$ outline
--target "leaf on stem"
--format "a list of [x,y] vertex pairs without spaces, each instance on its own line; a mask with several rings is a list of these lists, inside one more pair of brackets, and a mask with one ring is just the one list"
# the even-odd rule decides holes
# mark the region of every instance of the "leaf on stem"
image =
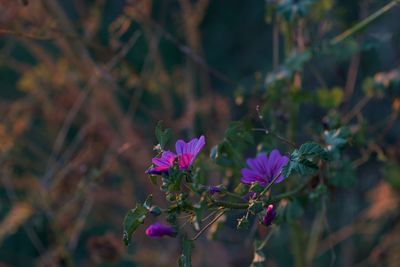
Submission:
[[125,245],[129,245],[130,242],[133,234],[142,223],[143,225],[144,219],[145,219],[148,212],[148,210],[141,204],[137,204],[135,208],[130,210],[126,215],[123,224],[124,231],[123,238]]

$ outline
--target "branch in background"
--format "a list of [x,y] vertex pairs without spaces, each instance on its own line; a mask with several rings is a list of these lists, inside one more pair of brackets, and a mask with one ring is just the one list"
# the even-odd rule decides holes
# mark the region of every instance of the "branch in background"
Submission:
[[369,16],[352,27],[332,39],[331,38],[330,44],[333,45],[337,45],[351,36],[358,33],[364,29],[368,25],[376,20],[389,11],[397,5],[400,4],[400,0],[393,0]]

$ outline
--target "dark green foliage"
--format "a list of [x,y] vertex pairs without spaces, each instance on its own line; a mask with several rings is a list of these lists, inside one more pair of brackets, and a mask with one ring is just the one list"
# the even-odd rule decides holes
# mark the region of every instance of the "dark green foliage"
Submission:
[[129,245],[129,244],[134,233],[141,224],[143,224],[147,214],[148,214],[148,210],[141,204],[136,204],[136,207],[128,212],[125,217],[123,224],[124,229],[123,238],[125,245]]
[[234,166],[238,164],[243,161],[243,157],[241,153],[247,145],[252,144],[254,141],[251,131],[250,127],[247,123],[243,122],[231,122],[224,134],[224,140],[218,145],[213,147],[210,155],[211,159],[215,161],[218,165],[225,166]]
[[294,172],[295,172],[302,176],[313,174],[318,168],[318,160],[328,160],[328,155],[325,149],[318,144],[314,143],[306,143],[301,145],[299,149],[294,150],[290,156],[289,162],[283,169],[282,174],[286,177],[290,176]]

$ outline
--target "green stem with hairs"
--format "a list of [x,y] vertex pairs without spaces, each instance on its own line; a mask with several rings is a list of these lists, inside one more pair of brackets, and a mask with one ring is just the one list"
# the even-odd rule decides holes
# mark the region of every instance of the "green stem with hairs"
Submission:
[[249,204],[247,203],[237,203],[225,201],[219,200],[218,201],[214,201],[208,205],[210,206],[208,207],[221,207],[233,209],[244,209],[244,210],[248,208]]

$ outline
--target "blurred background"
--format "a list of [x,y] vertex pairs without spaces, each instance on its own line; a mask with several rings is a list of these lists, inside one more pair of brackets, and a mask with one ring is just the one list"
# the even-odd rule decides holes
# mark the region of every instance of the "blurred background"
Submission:
[[[300,266],[294,259],[302,250],[310,266],[400,266],[400,124],[398,118],[400,107],[400,7],[395,1],[373,0],[266,0],[241,1],[234,0],[0,0],[0,266],[175,266],[181,245],[174,239],[150,239],[144,235],[144,226],[136,233],[131,246],[125,248],[122,242],[122,222],[126,212],[150,193],[162,204],[162,198],[144,173],[155,153],[151,150],[155,144],[154,129],[158,121],[173,131],[176,138],[191,138],[205,133],[207,142],[203,158],[220,142],[230,121],[243,119],[257,123],[256,106],[260,106],[269,126],[294,141],[316,140],[322,131],[335,123],[348,126],[352,136],[341,171],[329,185],[329,199],[323,233],[315,237],[308,234],[318,232],[320,219],[312,206],[302,208],[296,223],[298,231],[282,229],[267,247],[267,266]],[[233,222],[213,241],[202,238],[197,242],[193,257],[194,266],[250,266],[253,246],[247,241],[248,231],[236,231]],[[222,182],[231,174],[220,171],[213,182]],[[360,21],[368,22],[355,30],[352,26]],[[377,10],[382,10],[374,21],[368,21]]]

